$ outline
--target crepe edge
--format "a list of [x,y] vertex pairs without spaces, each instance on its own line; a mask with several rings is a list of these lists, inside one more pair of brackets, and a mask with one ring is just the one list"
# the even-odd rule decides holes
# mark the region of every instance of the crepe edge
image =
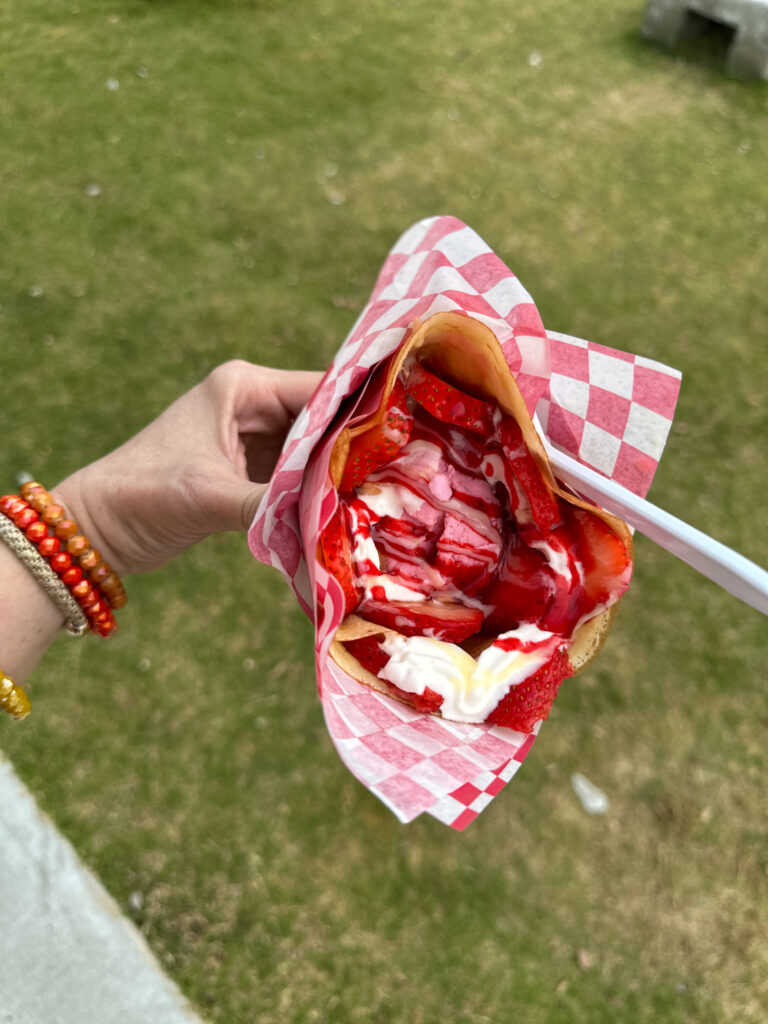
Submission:
[[[343,475],[351,440],[383,421],[389,396],[408,356],[417,352],[438,373],[445,375],[458,387],[480,398],[491,401],[518,422],[525,443],[538,465],[549,489],[559,498],[600,517],[621,539],[634,565],[632,533],[623,520],[574,494],[557,480],[518,386],[504,356],[499,340],[489,327],[467,314],[448,312],[434,314],[423,322],[416,321],[391,362],[377,410],[361,424],[342,430],[331,453],[329,471],[334,488],[338,488]],[[401,634],[353,615],[347,617],[336,632],[328,653],[341,669],[370,688],[412,707],[410,702],[394,693],[385,683],[359,663],[343,643],[366,636]],[[615,603],[577,628],[567,652],[573,676],[585,670],[599,653],[616,618],[623,595]],[[468,360],[467,343],[475,357]]]

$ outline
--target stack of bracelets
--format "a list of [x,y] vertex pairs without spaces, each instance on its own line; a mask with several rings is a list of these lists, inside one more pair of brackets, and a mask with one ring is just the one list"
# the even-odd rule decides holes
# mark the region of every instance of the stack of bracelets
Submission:
[[[89,630],[105,637],[114,634],[118,628],[113,612],[126,604],[126,593],[120,580],[96,549],[92,549],[89,539],[80,533],[77,524],[39,483],[32,481],[22,485],[19,495],[11,494],[0,497],[0,537],[21,560],[59,608],[65,619],[64,626],[71,634],[81,636]],[[29,701],[22,688],[0,672],[0,707],[16,718],[24,718],[29,711]]]

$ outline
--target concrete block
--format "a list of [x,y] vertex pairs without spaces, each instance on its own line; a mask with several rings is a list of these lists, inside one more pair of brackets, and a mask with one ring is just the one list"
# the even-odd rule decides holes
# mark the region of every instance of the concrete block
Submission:
[[768,79],[768,0],[648,0],[641,32],[643,36],[668,47],[673,47],[685,39],[697,36],[706,26],[707,22],[722,25],[732,30],[733,38],[728,52],[727,65],[732,74],[746,78]]
[[10,1024],[204,1024],[157,963],[139,930],[121,914],[119,907],[77,857],[75,851],[40,811],[8,762],[0,756],[0,986],[0,1022]]

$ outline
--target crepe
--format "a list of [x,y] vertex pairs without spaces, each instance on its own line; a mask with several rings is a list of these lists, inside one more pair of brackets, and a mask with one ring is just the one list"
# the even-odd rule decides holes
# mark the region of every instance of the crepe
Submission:
[[[337,490],[341,485],[354,439],[374,431],[384,422],[393,390],[403,370],[415,362],[461,391],[483,401],[513,419],[550,495],[574,509],[579,509],[599,518],[620,541],[627,553],[630,565],[632,558],[632,539],[630,529],[620,519],[573,494],[556,480],[543,447],[497,338],[487,326],[470,316],[453,313],[438,313],[415,327],[389,362],[378,408],[374,413],[355,425],[342,430],[331,453],[329,473]],[[367,669],[344,644],[361,638],[397,636],[399,632],[389,626],[367,620],[364,612],[347,615],[337,631],[330,649],[330,657],[347,673],[371,688],[412,705],[414,700]],[[563,638],[563,648],[570,663],[566,676],[582,670],[594,659],[606,638],[616,614],[621,595],[617,594],[604,608],[579,625],[570,636]],[[495,639],[482,632],[466,639],[460,645],[464,652],[476,659]],[[322,563],[325,557],[321,546],[317,555]]]

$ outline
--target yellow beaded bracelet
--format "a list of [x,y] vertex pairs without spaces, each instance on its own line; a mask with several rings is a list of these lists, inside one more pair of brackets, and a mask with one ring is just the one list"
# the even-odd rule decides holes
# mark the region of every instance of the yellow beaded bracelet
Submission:
[[31,709],[30,701],[24,689],[0,670],[0,708],[17,720],[21,720],[27,717]]

